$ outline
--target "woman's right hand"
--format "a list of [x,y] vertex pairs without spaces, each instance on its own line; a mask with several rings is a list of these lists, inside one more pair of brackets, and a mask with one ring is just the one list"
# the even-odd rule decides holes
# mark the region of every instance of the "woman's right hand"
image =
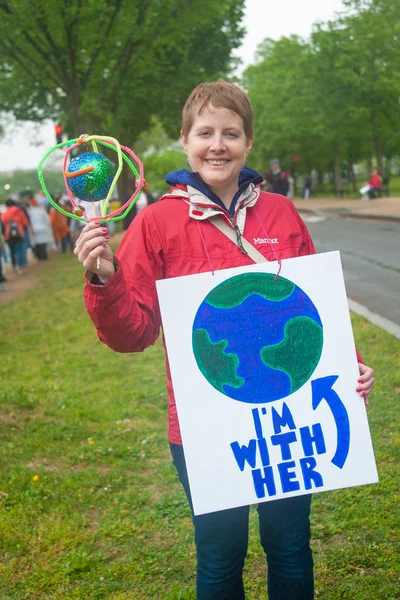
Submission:
[[76,242],[74,252],[78,259],[87,270],[97,275],[102,283],[105,283],[114,275],[115,271],[113,260],[113,253],[111,249],[106,243],[109,238],[107,228],[95,222],[89,222],[83,229]]

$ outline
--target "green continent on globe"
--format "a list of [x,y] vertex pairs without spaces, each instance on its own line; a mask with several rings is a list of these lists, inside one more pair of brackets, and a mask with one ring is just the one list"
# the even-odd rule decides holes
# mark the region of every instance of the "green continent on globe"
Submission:
[[262,273],[246,273],[234,277],[222,283],[209,293],[205,300],[208,304],[217,308],[224,308],[228,309],[240,305],[245,299],[254,294],[257,294],[270,301],[279,302],[289,297],[292,293],[295,287],[294,283],[281,277],[276,280],[274,274]]
[[85,179],[84,194],[91,194],[97,189],[106,184],[107,180],[115,175],[115,168],[113,163],[105,157],[100,159],[95,160],[92,162],[88,162],[88,167],[93,166],[94,170],[86,174]]
[[236,371],[239,364],[239,358],[235,353],[225,354],[225,350],[229,342],[224,340],[214,343],[211,340],[207,331],[201,328],[193,330],[193,344],[194,354],[196,357],[197,363],[202,373],[212,386],[224,394],[223,385],[229,385],[235,388],[241,387],[245,382],[242,378],[237,376]]
[[322,351],[323,334],[321,326],[313,320],[307,317],[298,317],[289,321],[285,326],[285,332],[284,339],[280,343],[273,346],[268,346],[263,348],[260,353],[262,361],[270,368],[283,371],[288,375],[291,381],[291,388],[290,393],[294,392],[302,386],[309,378],[317,365]]

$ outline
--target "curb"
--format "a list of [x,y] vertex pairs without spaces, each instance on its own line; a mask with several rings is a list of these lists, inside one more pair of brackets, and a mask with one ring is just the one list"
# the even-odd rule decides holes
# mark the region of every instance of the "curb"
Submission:
[[301,214],[312,215],[328,218],[326,217],[341,218],[346,218],[372,220],[376,220],[386,222],[400,223],[400,217],[389,215],[368,214],[364,214],[354,213],[346,209],[342,209],[342,212],[338,211],[331,212],[330,210],[318,209],[300,208],[296,210]]
[[362,316],[368,320],[368,321],[384,330],[399,339],[400,339],[400,326],[393,322],[387,319],[372,311],[363,305],[348,297],[348,302],[350,310],[357,314]]
[[384,215],[364,214],[350,213],[348,214],[338,215],[339,217],[346,218],[360,219],[371,220],[376,220],[384,222],[400,223],[400,217],[389,215]]

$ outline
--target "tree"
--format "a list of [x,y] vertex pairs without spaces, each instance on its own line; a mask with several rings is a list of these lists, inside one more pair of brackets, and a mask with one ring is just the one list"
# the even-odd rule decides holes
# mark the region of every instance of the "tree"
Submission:
[[[244,0],[164,0],[45,0],[32,3],[21,0],[2,0],[0,4],[0,110],[10,111],[18,119],[42,120],[51,117],[62,123],[70,139],[87,132],[111,135],[127,146],[133,147],[140,134],[151,126],[152,117],[156,115],[170,134],[178,136],[181,107],[190,90],[201,81],[226,76],[231,68],[231,50],[239,46],[244,31],[240,24],[243,14]],[[119,181],[119,192],[124,198],[128,183],[128,171],[124,168]]]
[[[345,93],[343,100],[354,114],[356,108],[360,117],[359,128],[364,131],[364,147],[363,154],[369,157],[374,153],[378,169],[383,170],[383,156],[393,154],[393,150],[400,140],[395,125],[400,115],[400,109],[398,101],[400,90],[397,74],[400,66],[399,58],[400,44],[400,6],[398,1],[376,0],[350,0],[345,3],[349,9],[348,13],[341,16],[336,22],[330,23],[328,31],[315,31],[313,37],[317,45],[321,40],[321,36],[329,34],[334,47],[328,65],[334,64],[334,75],[340,73],[340,80],[347,82]],[[320,55],[321,60],[327,46],[323,42]]]
[[342,176],[343,168],[346,163],[351,174],[353,164],[363,158],[369,152],[370,140],[368,128],[365,124],[367,117],[366,112],[359,100],[359,93],[357,81],[349,57],[349,47],[352,43],[347,29],[339,22],[331,22],[324,26],[318,25],[312,33],[313,61],[315,72],[315,83],[314,88],[315,102],[320,112],[324,130],[324,145],[329,151],[329,160],[327,166],[333,173],[336,192],[342,193]]
[[[397,125],[400,114],[400,84],[397,77],[400,67],[400,0],[347,0],[348,11],[343,13],[334,21],[316,25],[309,43],[294,36],[276,41],[266,40],[259,47],[257,63],[245,71],[243,81],[253,103],[255,115],[254,163],[260,169],[264,169],[271,156],[278,156],[286,168],[306,173],[312,169],[333,172],[337,192],[342,192],[342,174],[347,170],[355,188],[353,165],[364,159],[370,159],[374,153],[378,168],[383,169],[383,158],[395,155],[400,144],[400,136]],[[293,164],[293,156],[300,158],[301,162]]]
[[295,169],[304,173],[318,165],[321,148],[321,125],[315,101],[313,66],[311,59],[311,47],[305,42],[296,36],[275,41],[267,39],[259,47],[257,56],[258,62],[246,70],[243,77],[243,83],[247,90],[253,105],[255,117],[255,138],[252,154],[255,166],[259,169],[264,170],[272,157],[277,156],[285,167],[294,173]]
[[160,114],[167,120],[173,120],[190,85],[205,78],[217,76],[229,70],[231,50],[239,45],[243,32],[240,25],[244,0],[222,0],[217,3],[207,0],[137,0],[63,0],[27,2],[23,0],[3,0],[0,5],[0,109],[12,112],[17,119],[41,120],[47,117],[63,119],[64,129],[73,137],[87,131],[110,132],[110,126],[126,133],[130,129],[129,142],[149,125],[152,113]]
[[393,146],[398,146],[400,139],[396,124],[400,116],[400,85],[397,74],[400,68],[400,5],[399,0],[352,0],[345,3],[352,10],[345,21],[352,43],[349,57],[352,62],[353,70],[357,78],[359,89],[359,102],[366,109],[368,116],[367,122],[370,130],[373,149],[379,171],[383,169],[383,155],[393,153]]

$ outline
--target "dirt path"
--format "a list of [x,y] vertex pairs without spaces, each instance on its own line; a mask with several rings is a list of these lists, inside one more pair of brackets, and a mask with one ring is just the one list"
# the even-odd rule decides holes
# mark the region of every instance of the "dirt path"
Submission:
[[23,270],[23,274],[20,276],[14,273],[10,263],[5,264],[5,276],[7,280],[4,285],[8,286],[6,290],[0,290],[0,306],[1,306],[24,295],[28,291],[34,288],[37,284],[37,274],[42,265],[35,259],[31,256],[28,256],[28,267]]
[[[5,266],[5,276],[7,280],[5,283],[7,290],[0,290],[0,306],[4,305],[23,296],[27,292],[35,288],[38,283],[38,275],[44,264],[36,260],[29,250],[28,255],[28,267],[23,269],[24,273],[20,276],[15,274],[9,261]],[[111,240],[113,247],[118,246],[123,236],[123,232],[114,235]],[[49,259],[51,262],[52,251],[49,251]]]

